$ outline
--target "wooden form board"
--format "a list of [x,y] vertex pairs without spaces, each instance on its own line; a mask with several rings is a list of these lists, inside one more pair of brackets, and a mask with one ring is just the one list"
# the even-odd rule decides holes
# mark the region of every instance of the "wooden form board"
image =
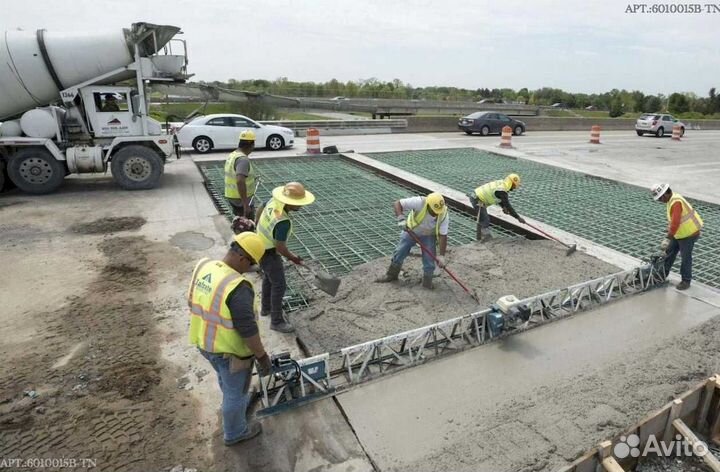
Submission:
[[634,434],[640,437],[640,444],[645,444],[651,435],[661,440],[667,435],[671,437],[679,433],[686,434],[678,429],[678,424],[692,432],[692,428],[701,433],[706,434],[716,442],[720,444],[720,375],[716,375],[697,385],[615,437],[611,440],[604,441],[569,465],[560,469],[558,472],[619,472],[632,469],[637,465],[638,459],[634,458],[617,459],[612,456],[612,449],[620,440],[621,435],[625,437]]

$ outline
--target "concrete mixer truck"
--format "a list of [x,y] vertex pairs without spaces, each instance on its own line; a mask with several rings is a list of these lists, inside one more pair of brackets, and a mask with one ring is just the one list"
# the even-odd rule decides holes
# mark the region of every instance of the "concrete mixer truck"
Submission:
[[148,116],[149,88],[153,83],[181,83],[188,79],[186,43],[177,37],[180,27],[135,22],[130,28],[104,33],[53,33],[46,31],[8,31],[0,40],[0,177],[0,190],[5,175],[22,191],[37,194],[50,193],[61,185],[66,175],[84,173],[104,173],[110,168],[114,180],[124,189],[147,189],[156,186],[162,174],[165,161],[180,150],[173,136],[166,134],[159,123]]

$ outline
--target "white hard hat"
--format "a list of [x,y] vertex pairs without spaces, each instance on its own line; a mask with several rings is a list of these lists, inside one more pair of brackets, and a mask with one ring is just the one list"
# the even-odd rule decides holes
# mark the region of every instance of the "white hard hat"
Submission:
[[655,201],[658,201],[667,191],[670,187],[671,186],[667,183],[657,183],[652,186],[651,189],[652,196]]

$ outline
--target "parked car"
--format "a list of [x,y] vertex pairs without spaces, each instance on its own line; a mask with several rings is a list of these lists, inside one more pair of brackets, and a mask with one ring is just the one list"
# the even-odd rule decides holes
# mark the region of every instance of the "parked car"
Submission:
[[278,126],[261,124],[245,116],[233,114],[213,114],[196,118],[180,128],[177,134],[178,140],[181,147],[191,147],[199,153],[207,153],[214,149],[232,149],[237,147],[239,135],[243,130],[250,129],[256,133],[256,148],[267,148],[271,150],[277,150],[294,146],[294,133],[291,129]]
[[506,101],[502,99],[487,98],[476,102],[478,104],[504,104],[508,103]]
[[564,109],[569,108],[567,104],[560,102],[550,105],[554,108]]
[[671,115],[664,113],[647,113],[640,116],[637,120],[635,125],[635,129],[638,136],[642,136],[646,133],[653,134],[658,137],[662,137],[666,134],[671,134],[674,125],[680,126],[680,135],[683,136],[685,131],[685,125]]
[[493,133],[500,134],[504,126],[511,126],[514,135],[520,135],[525,132],[526,126],[524,122],[511,118],[504,114],[496,112],[476,112],[462,118],[458,122],[458,127],[467,134],[470,135],[476,132],[484,136]]

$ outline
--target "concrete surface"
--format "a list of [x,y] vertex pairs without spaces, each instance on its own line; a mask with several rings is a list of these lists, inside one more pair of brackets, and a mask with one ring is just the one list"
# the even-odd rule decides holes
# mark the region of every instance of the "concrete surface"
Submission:
[[718,366],[717,356],[720,342],[715,334],[720,308],[667,288],[629,298],[583,314],[403,372],[341,395],[338,399],[370,457],[382,471],[482,471],[543,470],[556,468],[567,463],[605,437],[631,423],[661,404],[689,378],[700,378]]
[[[192,268],[199,258],[223,255],[230,226],[215,210],[193,161],[187,158],[167,164],[159,189],[131,192],[120,190],[107,176],[69,177],[58,193],[34,197],[13,191],[0,195],[0,265],[4,270],[2,297],[4,309],[0,349],[4,362],[0,364],[0,457],[83,457],[96,459],[100,470],[167,470],[178,465],[213,471],[373,470],[349,426],[331,399],[286,416],[264,420],[264,435],[237,448],[223,447],[219,413],[221,398],[214,371],[187,341],[188,317],[185,295]],[[268,333],[267,320],[261,319],[261,334],[270,353],[296,349],[294,338]],[[30,389],[40,393],[34,400],[22,394]]]
[[[525,116],[513,116],[512,113],[507,113],[526,124],[528,129],[533,132],[540,131],[568,131],[589,130],[592,125],[599,125],[604,130],[633,130],[637,119],[607,118],[585,118],[581,116],[573,117]],[[448,132],[457,130],[457,123],[460,116],[407,116],[408,125],[406,129],[398,131],[411,133],[426,132]],[[688,129],[720,130],[720,120],[682,120]],[[667,135],[672,132],[666,130]]]
[[382,284],[372,282],[386,272],[390,258],[381,258],[362,265],[343,277],[338,294],[334,297],[320,295],[309,308],[293,313],[292,321],[298,329],[298,336],[313,354],[331,352],[353,345],[467,314],[489,306],[502,296],[512,294],[521,299],[621,271],[617,267],[581,253],[567,257],[565,248],[552,241],[498,238],[487,243],[475,243],[449,248],[446,259],[449,269],[477,295],[480,305],[469,296],[441,270],[437,269],[433,291],[429,292],[421,287],[422,267],[419,249],[415,248],[404,264],[402,276],[398,282]]

